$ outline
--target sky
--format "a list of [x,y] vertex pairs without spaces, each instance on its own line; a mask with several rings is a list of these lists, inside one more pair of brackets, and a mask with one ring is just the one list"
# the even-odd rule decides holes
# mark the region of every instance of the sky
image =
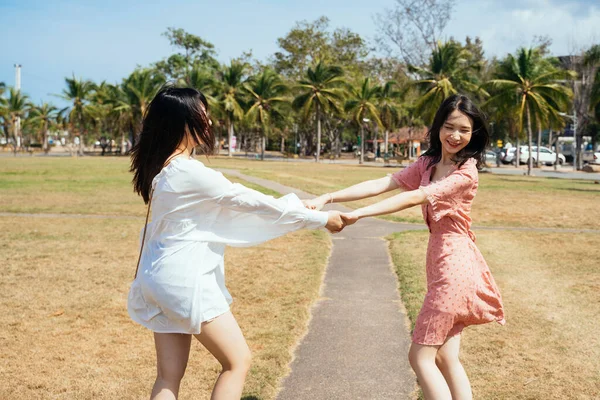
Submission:
[[[377,33],[374,15],[393,7],[395,0],[212,0],[132,1],[128,0],[0,0],[0,82],[13,87],[15,80],[15,62],[22,65],[22,89],[34,102],[47,101],[60,106],[65,103],[53,95],[60,93],[65,86],[64,79],[73,75],[96,81],[119,82],[139,65],[146,66],[175,52],[162,34],[169,27],[177,27],[199,36],[215,45],[219,61],[226,62],[250,49],[258,60],[265,61],[278,50],[277,38],[285,36],[298,20],[312,21],[324,15],[330,18],[330,28],[346,27],[372,41]],[[444,32],[445,36],[463,40],[467,35],[482,38],[485,55],[502,57],[522,46],[530,46],[535,35],[548,35],[552,40],[551,52],[555,55],[564,55],[600,42],[600,0],[456,0],[456,6]]]

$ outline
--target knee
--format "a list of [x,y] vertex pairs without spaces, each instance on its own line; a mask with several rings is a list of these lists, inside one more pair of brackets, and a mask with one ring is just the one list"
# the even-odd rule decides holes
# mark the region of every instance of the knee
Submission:
[[426,360],[423,359],[422,355],[420,355],[412,346],[409,351],[408,356],[409,363],[414,371],[416,371],[421,368]]
[[441,371],[446,371],[450,369],[455,365],[460,364],[460,362],[457,356],[442,351],[438,351],[436,355],[435,360],[436,364]]
[[252,359],[251,351],[247,348],[246,350],[237,354],[235,358],[228,360],[222,364],[223,370],[235,371],[246,374],[249,370],[251,365]]
[[157,372],[157,379],[172,384],[179,385],[179,384],[183,378],[185,371],[186,367],[179,365],[176,366],[172,365],[158,365]]

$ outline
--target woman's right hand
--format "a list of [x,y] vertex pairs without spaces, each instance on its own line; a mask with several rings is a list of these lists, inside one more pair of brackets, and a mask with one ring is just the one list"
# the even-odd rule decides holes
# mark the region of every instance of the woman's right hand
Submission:
[[341,231],[345,226],[346,225],[344,221],[341,216],[341,213],[338,211],[328,211],[328,221],[324,228],[328,229],[331,233],[337,233]]

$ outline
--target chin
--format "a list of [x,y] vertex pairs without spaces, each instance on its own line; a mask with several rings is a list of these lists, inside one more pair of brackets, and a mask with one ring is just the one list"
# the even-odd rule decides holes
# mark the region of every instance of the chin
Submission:
[[458,148],[450,148],[446,146],[445,145],[444,149],[448,154],[455,155],[464,149],[464,147]]

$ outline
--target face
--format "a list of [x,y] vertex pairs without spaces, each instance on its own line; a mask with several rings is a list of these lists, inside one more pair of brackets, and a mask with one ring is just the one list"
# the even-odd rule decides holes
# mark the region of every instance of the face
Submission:
[[458,110],[454,110],[447,118],[440,130],[440,139],[443,152],[452,155],[457,153],[464,148],[465,148],[470,141],[472,136],[473,123],[472,119],[465,114]]

